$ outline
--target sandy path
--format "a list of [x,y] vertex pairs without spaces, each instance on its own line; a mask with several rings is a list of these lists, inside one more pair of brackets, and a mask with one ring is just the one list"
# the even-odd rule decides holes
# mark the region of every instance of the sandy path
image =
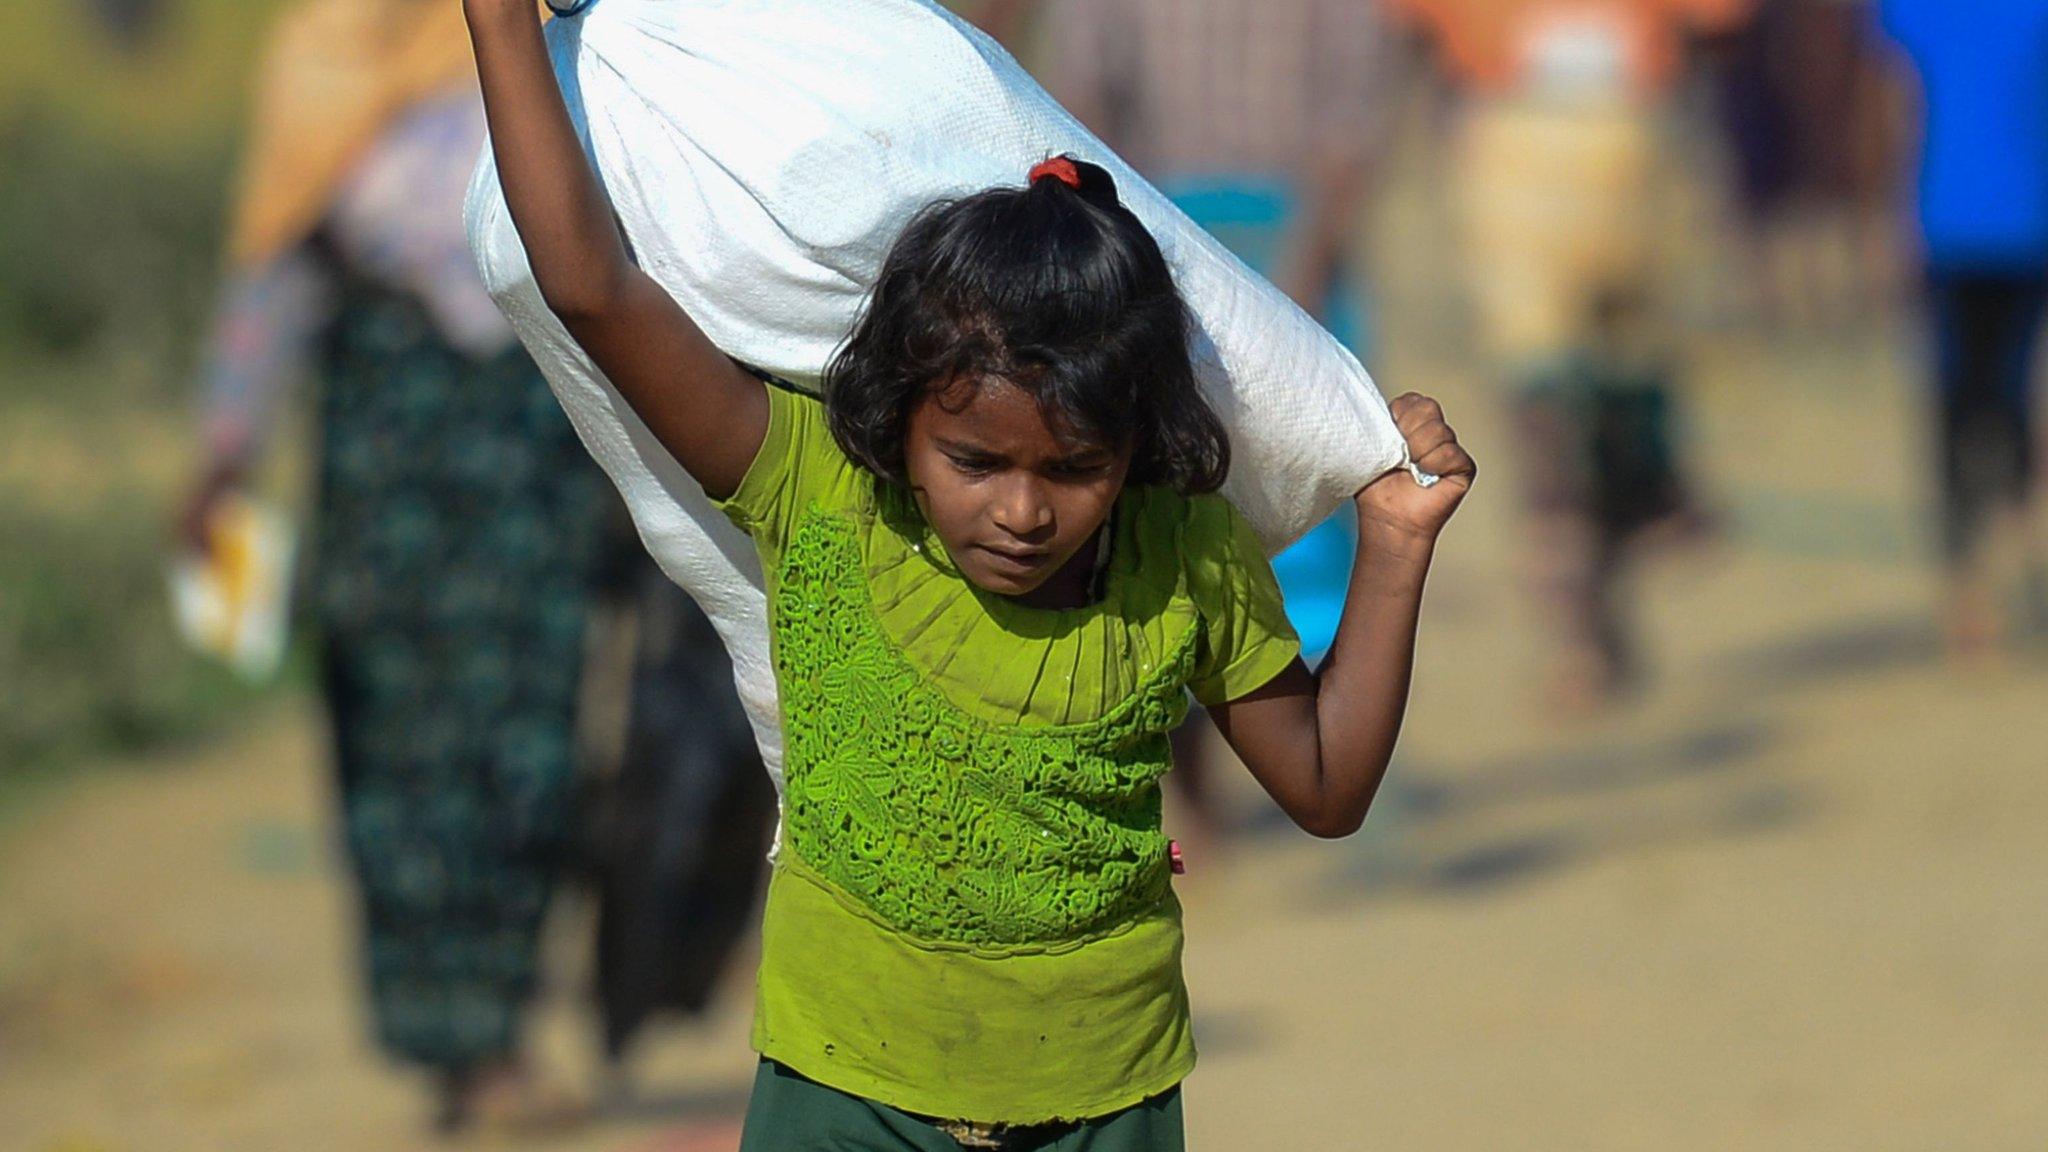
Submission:
[[[1882,348],[1814,376],[1789,369],[1784,355],[1738,349],[1707,361],[1697,422],[1733,531],[1715,551],[1659,564],[1645,582],[1658,684],[1640,704],[1599,722],[1551,724],[1524,703],[1532,630],[1513,586],[1506,462],[1458,528],[1432,599],[1415,716],[1391,793],[1360,839],[1322,846],[1277,828],[1241,781],[1231,795],[1248,828],[1223,857],[1197,857],[1188,883],[1190,965],[1206,1053],[1188,1097],[1195,1147],[1203,1149],[2039,1150],[2048,1144],[2048,669],[2038,653],[2001,672],[1958,676],[1936,660],[1913,516],[1909,391]],[[309,713],[289,707],[236,740],[167,761],[91,774],[0,848],[0,1152],[181,1152],[218,1149],[401,1149],[423,1145],[411,1083],[379,1065],[361,1037],[350,967],[348,908],[328,847],[324,787]],[[657,1036],[639,1067],[645,1100],[561,1147],[657,1152],[717,1146],[749,1072],[741,989],[719,1019]],[[578,1075],[590,1068],[569,948],[544,1030],[554,1060]],[[1503,436],[1471,382],[1446,374],[1437,383],[1482,454]]]

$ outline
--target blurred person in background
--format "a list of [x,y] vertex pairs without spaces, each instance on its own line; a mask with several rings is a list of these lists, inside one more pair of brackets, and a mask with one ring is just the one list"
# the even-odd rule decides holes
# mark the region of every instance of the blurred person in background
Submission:
[[600,585],[589,710],[582,728],[590,748],[584,777],[582,861],[596,895],[593,982],[613,1103],[630,1104],[635,1086],[629,1065],[633,1048],[650,1020],[665,1014],[697,1019],[709,1008],[734,957],[744,949],[761,893],[778,801],[735,686],[730,656],[711,623],[692,598],[664,575],[647,554],[621,502],[614,501]]
[[1859,318],[1893,280],[1886,262],[1894,139],[1892,106],[1870,0],[1759,0],[1750,19],[1715,47],[1713,74],[1716,103],[1732,152],[1735,201],[1750,255],[1747,283],[1759,322],[1774,327],[1790,321],[1841,323]]
[[[1048,0],[1046,86],[1060,101],[1200,225],[1298,302],[1354,352],[1364,353],[1367,323],[1353,251],[1372,178],[1392,129],[1397,57],[1371,0]],[[1333,641],[1355,552],[1355,527],[1345,508],[1273,561],[1290,617],[1309,661],[1320,659]],[[1177,739],[1175,776],[1201,824],[1213,818],[1203,785],[1202,728],[1198,719]]]
[[1547,686],[1551,704],[1567,712],[1597,708],[1631,682],[1639,663],[1624,602],[1627,561],[1636,544],[1661,527],[1691,535],[1702,523],[1676,452],[1673,344],[1657,291],[1656,176],[1677,86],[1696,38],[1722,32],[1745,15],[1742,0],[1388,0],[1391,9],[1430,41],[1456,99],[1455,191],[1468,280],[1488,358],[1514,400],[1529,516],[1531,578],[1553,637]]
[[1044,0],[979,0],[979,2],[957,7],[977,26],[1016,55],[1022,52],[1022,44],[1033,24],[1037,8]]
[[268,49],[229,252],[228,276],[203,385],[206,470],[185,516],[187,542],[204,548],[211,512],[246,479],[278,417],[289,382],[310,362],[320,380],[318,485],[311,609],[325,642],[322,685],[329,709],[343,829],[360,892],[366,968],[377,1037],[387,1054],[435,1074],[441,1125],[554,1123],[571,1113],[567,1095],[528,1067],[521,1028],[535,990],[542,919],[569,840],[576,714],[588,608],[610,492],[544,382],[485,291],[466,246],[461,203],[485,130],[459,7],[444,0],[310,0],[286,11]]
[[2032,402],[2034,358],[2048,290],[2048,0],[1882,0],[1883,27],[1904,52],[1920,85],[1923,113],[1918,185],[1917,223],[1932,325],[1939,453],[1941,547],[1948,573],[1945,633],[1952,654],[1966,660],[1993,655],[2015,623],[2002,608],[2004,576],[2016,576],[2035,627],[2048,610],[2048,574],[2037,513],[2038,445]]

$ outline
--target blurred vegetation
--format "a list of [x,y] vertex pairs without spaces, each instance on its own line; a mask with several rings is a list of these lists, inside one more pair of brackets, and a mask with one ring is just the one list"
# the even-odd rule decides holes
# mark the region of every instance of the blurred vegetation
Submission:
[[0,687],[0,809],[17,798],[24,784],[89,755],[140,750],[208,730],[262,695],[183,649],[172,631],[164,581],[167,525],[192,468],[190,383],[195,352],[211,304],[226,189],[253,55],[274,4],[268,0],[170,0],[158,40],[131,54],[98,40],[79,3],[11,8],[8,35],[0,40]]
[[[152,384],[152,395],[126,395],[127,401],[160,404],[171,401],[207,311],[209,287],[215,274],[227,160],[225,142],[165,157],[113,147],[68,127],[46,108],[30,106],[0,124],[0,245],[0,350],[10,370],[4,386],[8,399],[71,401],[78,385]],[[153,380],[114,367],[123,360],[151,364]]]
[[83,0],[49,0],[39,5],[18,5],[8,8],[6,37],[0,37],[0,120],[33,105],[54,111],[67,125],[99,143],[129,151],[175,154],[214,145],[235,135],[245,104],[252,67],[273,13],[284,6],[279,0],[163,0],[165,11],[151,41],[129,52],[109,43],[87,16]]

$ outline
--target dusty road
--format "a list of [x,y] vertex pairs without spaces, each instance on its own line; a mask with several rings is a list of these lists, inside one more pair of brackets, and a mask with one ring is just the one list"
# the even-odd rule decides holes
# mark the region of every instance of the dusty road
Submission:
[[[1245,827],[1223,853],[1199,853],[1185,885],[1203,1061],[1188,1094],[1194,1148],[1257,1149],[1795,1150],[2041,1152],[2048,1133],[2048,661],[2038,649],[2003,668],[1959,674],[1938,659],[1916,510],[1923,496],[1902,348],[1809,352],[1740,347],[1702,359],[1695,424],[1729,531],[1716,548],[1657,562],[1642,580],[1655,681],[1639,701],[1607,718],[1565,724],[1541,716],[1527,680],[1536,641],[1513,579],[1511,476],[1498,419],[1475,382],[1449,373],[1433,381],[1489,466],[1488,485],[1454,531],[1431,599],[1414,716],[1391,790],[1362,837],[1333,846],[1281,830],[1242,781],[1230,797]],[[349,909],[328,839],[325,786],[309,710],[287,707],[237,739],[169,761],[92,772],[0,845],[0,1152],[210,1152],[217,1149],[393,1150],[424,1146],[412,1084],[378,1064],[362,1037],[351,967]],[[717,1019],[656,1036],[638,1067],[639,1096],[560,1148],[660,1152],[728,1147],[749,1074],[742,981]],[[584,959],[569,940],[543,1027],[550,1058],[578,1077],[592,1064],[578,1001]]]

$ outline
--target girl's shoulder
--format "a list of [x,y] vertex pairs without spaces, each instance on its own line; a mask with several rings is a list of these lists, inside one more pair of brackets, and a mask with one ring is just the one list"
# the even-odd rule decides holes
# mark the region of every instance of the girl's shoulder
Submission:
[[808,512],[817,508],[838,511],[867,511],[874,505],[872,479],[848,458],[834,439],[823,403],[790,383],[756,371],[767,391],[770,411],[762,445],[731,498],[711,502],[751,536],[766,554],[778,556]]
[[1255,528],[1222,493],[1183,494],[1163,486],[1141,486],[1128,490],[1133,534],[1140,539],[1139,550],[1154,556],[1170,556],[1189,597],[1206,616],[1226,599],[1242,597],[1247,590],[1272,581],[1271,565]]
[[1200,641],[1187,685],[1205,706],[1236,698],[1260,686],[1298,657],[1301,646],[1287,618],[1281,592],[1263,543],[1248,520],[1221,494],[1184,495],[1164,489],[1146,488],[1133,503],[1137,518],[1151,522],[1140,532],[1152,533],[1153,548],[1160,546],[1158,532],[1170,529],[1177,587],[1198,620]]
[[1184,563],[1192,568],[1243,563],[1246,550],[1263,562],[1263,545],[1250,523],[1223,493],[1183,494],[1165,486],[1147,485],[1127,489],[1124,504],[1135,530],[1147,538],[1171,537]]

